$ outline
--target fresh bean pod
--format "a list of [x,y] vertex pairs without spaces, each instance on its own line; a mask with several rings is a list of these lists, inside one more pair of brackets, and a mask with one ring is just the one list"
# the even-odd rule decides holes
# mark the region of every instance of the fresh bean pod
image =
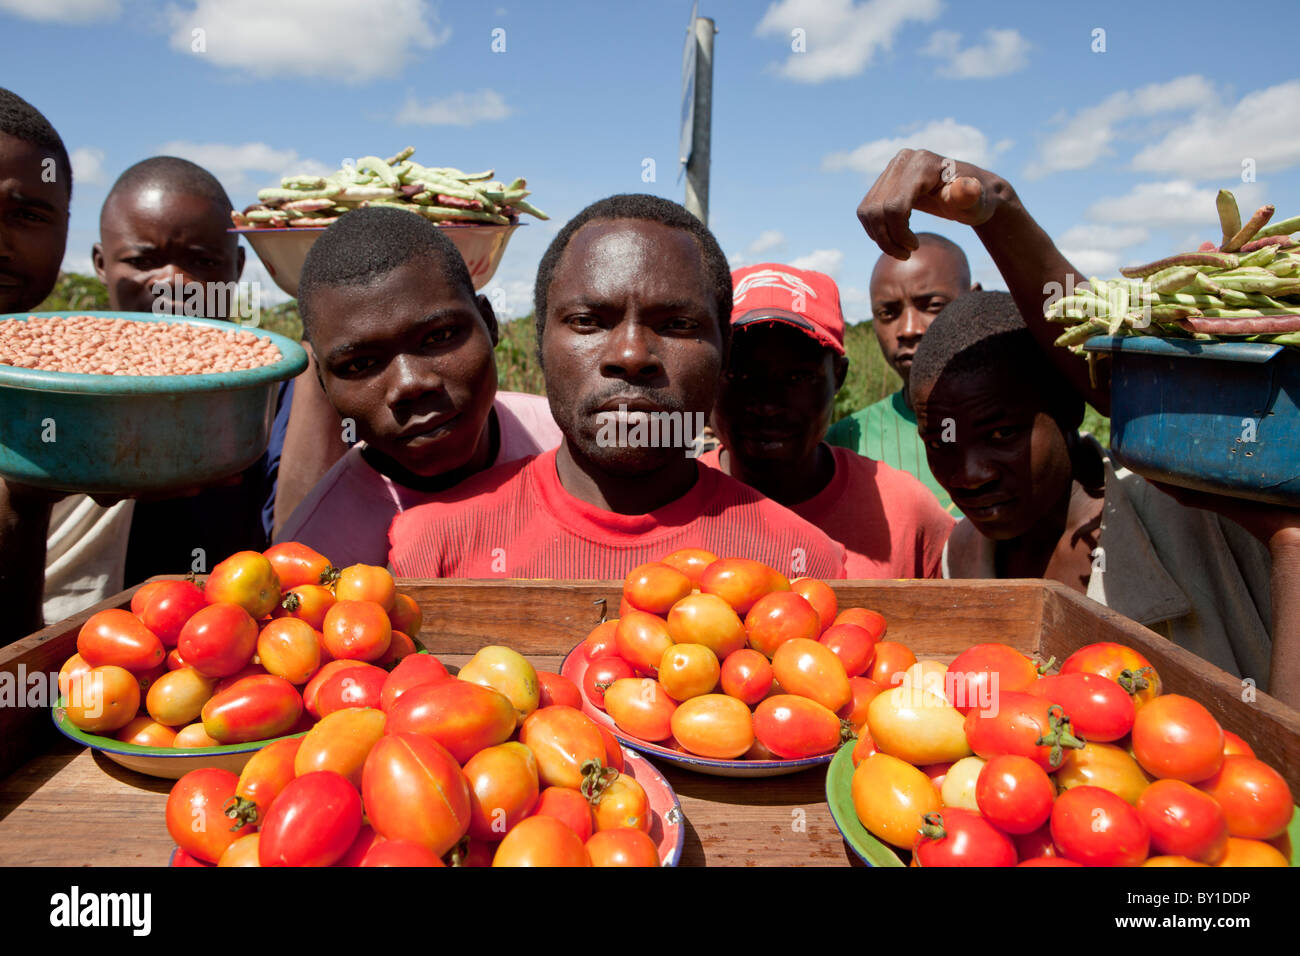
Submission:
[[1122,276],[1136,279],[1145,278],[1173,266],[1209,266],[1224,269],[1234,268],[1240,263],[1236,254],[1212,252],[1198,252],[1174,255],[1148,264],[1124,268],[1120,270]]
[[1256,233],[1256,239],[1261,239],[1279,236],[1289,236],[1293,233],[1300,232],[1300,215],[1267,225]]
[[1239,208],[1234,195],[1226,189],[1221,189],[1216,196],[1216,205],[1220,221],[1222,233],[1222,244],[1226,245],[1241,229],[1241,222]]
[[1276,211],[1274,206],[1270,204],[1259,208],[1248,222],[1226,242],[1221,247],[1222,252],[1235,252],[1251,239],[1266,225]]

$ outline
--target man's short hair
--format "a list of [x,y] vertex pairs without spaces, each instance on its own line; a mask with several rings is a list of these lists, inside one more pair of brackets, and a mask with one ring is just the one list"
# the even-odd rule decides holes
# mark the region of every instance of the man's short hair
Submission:
[[160,187],[170,191],[202,197],[222,209],[224,214],[228,214],[232,206],[226,190],[212,173],[191,161],[172,156],[156,156],[138,162],[129,167],[119,176],[110,189],[101,211],[101,231],[104,220],[104,211],[114,199],[147,187]]
[[557,266],[574,234],[584,226],[594,221],[627,219],[654,222],[689,233],[699,246],[717,309],[717,317],[725,351],[731,336],[730,318],[732,306],[732,287],[730,266],[714,235],[697,217],[675,202],[648,194],[619,194],[593,202],[565,224],[549,245],[539,264],[534,291],[534,308],[539,352],[545,325],[549,290]]
[[56,175],[61,176],[70,197],[72,188],[72,171],[69,157],[61,137],[42,113],[29,103],[10,90],[0,87],[0,132],[34,145],[51,153],[56,162]]
[[990,372],[999,378],[1029,382],[1043,398],[1044,407],[1068,432],[1077,429],[1083,418],[1083,401],[1054,368],[1023,321],[1010,294],[1006,292],[978,291],[965,293],[952,301],[935,317],[917,349],[911,368],[909,386],[914,397],[920,389],[931,389],[941,380],[951,380],[973,371]]
[[306,338],[311,339],[314,294],[323,286],[361,286],[369,284],[399,267],[417,260],[425,262],[448,284],[463,291],[473,303],[476,299],[476,292],[468,269],[456,246],[436,224],[418,214],[395,208],[370,207],[346,212],[316,240],[306,257],[299,280],[298,304]]

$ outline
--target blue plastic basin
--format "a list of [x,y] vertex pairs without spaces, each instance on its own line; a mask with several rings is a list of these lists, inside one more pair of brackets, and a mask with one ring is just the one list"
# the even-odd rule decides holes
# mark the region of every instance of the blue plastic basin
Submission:
[[1087,341],[1085,350],[1111,353],[1111,450],[1121,463],[1144,477],[1188,488],[1293,506],[1300,504],[1300,350],[1272,344],[1240,342],[1207,343],[1144,336],[1116,337],[1098,336]]
[[224,373],[169,376],[90,375],[0,367],[0,477],[43,488],[110,494],[141,494],[202,485],[237,473],[257,461],[268,445],[279,382],[297,376],[307,365],[302,346],[275,332],[221,321],[145,313],[83,311],[0,315],[0,320],[83,315],[148,322],[161,321],[248,331],[275,342],[284,357],[267,367]]

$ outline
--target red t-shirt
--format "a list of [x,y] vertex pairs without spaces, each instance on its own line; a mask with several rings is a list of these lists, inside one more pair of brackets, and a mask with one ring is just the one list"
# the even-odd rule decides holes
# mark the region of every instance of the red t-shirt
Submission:
[[[821,529],[847,549],[846,572],[849,579],[940,578],[943,547],[955,523],[932,494],[915,476],[840,447],[829,447],[835,457],[835,472],[827,486],[814,497],[788,508]],[[701,462],[719,469],[719,449],[700,456]]]
[[636,566],[659,559],[682,547],[701,547],[723,557],[744,557],[761,561],[791,577],[808,576],[831,579],[844,577],[845,550],[808,522],[744,484],[713,468],[699,467],[699,479],[684,496],[646,515],[625,515],[601,510],[571,495],[560,482],[556,468],[556,449],[493,468],[464,482],[437,501],[418,506],[396,516],[389,529],[391,567],[398,577],[585,579],[622,578]]

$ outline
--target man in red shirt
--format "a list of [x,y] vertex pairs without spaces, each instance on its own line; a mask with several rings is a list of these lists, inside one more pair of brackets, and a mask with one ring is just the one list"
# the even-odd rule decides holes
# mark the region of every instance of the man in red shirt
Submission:
[[767,262],[733,272],[732,349],[712,423],[724,447],[706,454],[702,460],[749,484],[817,526],[846,548],[848,578],[940,577],[943,547],[954,521],[921,482],[912,475],[823,441],[848,364],[843,345],[844,325],[837,285],[825,274]]
[[541,260],[535,290],[539,351],[553,415],[565,438],[557,450],[495,468],[469,480],[443,498],[397,515],[390,528],[390,565],[399,576],[615,578],[683,546],[703,547],[721,556],[757,559],[790,576],[844,577],[844,550],[814,526],[749,487],[695,460],[693,439],[714,404],[730,338],[731,278],[725,257],[708,228],[677,204],[649,195],[619,195],[591,204],[560,231]]

